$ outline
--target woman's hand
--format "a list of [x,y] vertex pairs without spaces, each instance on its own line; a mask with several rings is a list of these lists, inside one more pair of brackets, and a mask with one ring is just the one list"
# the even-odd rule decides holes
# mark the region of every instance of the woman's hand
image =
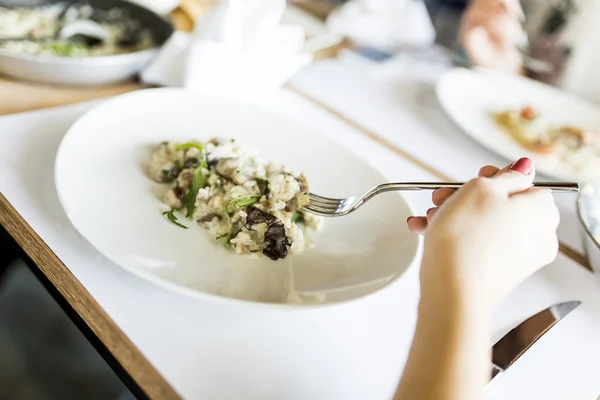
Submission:
[[497,69],[509,72],[520,73],[522,68],[522,57],[518,49],[524,35],[521,23],[525,18],[519,0],[471,0],[469,5],[463,17],[459,35],[459,41],[473,65],[481,67]]
[[421,275],[423,291],[446,291],[450,295],[469,301],[482,301],[489,306],[489,312],[511,290],[532,273],[553,261],[559,249],[556,231],[559,221],[559,215],[552,196],[548,190],[531,188],[535,172],[530,159],[523,158],[502,170],[491,166],[482,167],[479,177],[469,182],[456,192],[448,189],[439,189],[432,194],[435,207],[429,210],[426,217],[411,217],[408,221],[409,228],[414,231],[425,232],[425,244]]

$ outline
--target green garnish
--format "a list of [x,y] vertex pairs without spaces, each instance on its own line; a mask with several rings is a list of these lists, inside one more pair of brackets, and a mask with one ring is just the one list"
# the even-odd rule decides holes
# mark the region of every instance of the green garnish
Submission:
[[167,219],[174,224],[184,229],[188,229],[188,227],[183,225],[178,222],[177,221],[177,216],[175,215],[174,214],[175,209],[171,209],[171,210],[163,212],[162,215],[166,215]]
[[174,146],[174,148],[176,151],[188,149],[193,148],[195,148],[202,152],[204,148],[202,145],[196,142],[189,142],[185,143]]
[[291,222],[294,223],[305,223],[304,217],[299,213],[297,212],[295,213],[294,213],[291,219]]
[[88,48],[84,44],[80,43],[75,43],[67,41],[56,41],[49,44],[48,47],[51,50],[58,56],[71,56],[75,53],[79,51],[85,50]]
[[176,150],[187,148],[198,148],[201,152],[201,160],[200,164],[195,171],[191,187],[184,200],[184,204],[187,211],[185,216],[188,218],[192,218],[196,200],[199,190],[205,187],[207,182],[203,173],[202,168],[208,168],[205,154],[201,145],[193,142],[189,142],[175,147]]
[[224,244],[225,246],[228,245],[233,237],[234,232],[234,228],[233,225],[231,229],[226,236],[226,238]]
[[220,235],[216,237],[216,240],[219,240],[228,236],[229,234],[230,233],[227,233]]
[[259,186],[259,189],[261,185],[264,186],[265,190],[264,189],[264,194],[267,195],[270,193],[269,182],[267,179],[257,178],[255,178],[255,180]]
[[224,211],[229,218],[231,218],[231,213],[229,209],[232,204],[236,210],[256,203],[260,201],[261,195],[243,195],[231,200],[227,203],[226,203],[224,207]]
[[184,200],[184,203],[187,211],[185,216],[190,219],[193,215],[196,200],[198,193],[201,188],[205,187],[206,181],[202,170],[203,166],[202,163],[197,168],[195,172],[191,187]]

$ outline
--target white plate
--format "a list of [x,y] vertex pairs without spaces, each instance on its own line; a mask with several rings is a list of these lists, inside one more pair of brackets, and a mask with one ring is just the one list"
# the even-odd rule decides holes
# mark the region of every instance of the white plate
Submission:
[[[180,89],[150,89],[123,95],[103,103],[81,117],[68,131],[59,148],[55,166],[55,181],[60,200],[68,216],[78,231],[104,255],[117,264],[142,277],[167,288],[192,295],[203,296],[207,293],[240,299],[270,302],[336,302],[361,296],[383,286],[403,274],[415,258],[419,245],[418,238],[407,230],[405,220],[412,213],[400,195],[381,195],[351,216],[325,220],[324,229],[316,235],[316,247],[305,252],[276,262],[267,259],[253,260],[233,253],[211,239],[203,228],[184,220],[192,228],[184,230],[168,222],[160,213],[166,208],[155,194],[160,186],[146,177],[143,167],[151,146],[166,140],[187,141],[192,139],[205,140],[215,136],[236,138],[257,149],[267,159],[279,160],[298,172],[305,171],[314,192],[328,196],[346,196],[360,193],[385,180],[363,161],[331,140],[286,117],[251,105],[190,94]],[[319,295],[298,298],[302,291]],[[296,290],[290,299],[289,293],[292,282]]]
[[515,75],[492,71],[476,71],[456,68],[443,75],[437,86],[437,94],[441,105],[462,130],[481,144],[509,160],[515,160],[524,156],[531,158],[536,166],[537,171],[554,178],[564,180],[585,181],[600,175],[600,171],[592,172],[580,172],[570,165],[552,157],[535,154],[523,148],[496,126],[489,113],[510,108],[517,108],[530,105],[537,109],[552,124],[570,124],[593,130],[600,131],[600,108],[575,96],[547,85]]

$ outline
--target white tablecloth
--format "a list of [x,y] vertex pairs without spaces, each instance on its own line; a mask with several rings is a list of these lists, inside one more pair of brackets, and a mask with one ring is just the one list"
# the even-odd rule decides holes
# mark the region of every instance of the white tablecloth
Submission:
[[[169,292],[137,278],[105,259],[73,229],[59,204],[53,182],[52,166],[56,149],[66,129],[90,104],[72,106],[0,118],[0,191],[58,256],[130,339],[184,398],[235,399],[388,399],[394,390],[409,347],[415,319],[418,296],[417,266],[413,266],[400,280],[386,289],[364,299],[324,309],[287,311],[272,309],[256,309],[209,303]],[[529,280],[503,304],[494,321],[497,336],[525,317],[560,300],[581,299],[583,304],[535,345],[488,393],[490,398],[517,399],[543,398],[548,399],[588,399],[600,393],[595,364],[600,355],[599,338],[600,288],[593,275],[561,256],[554,264]],[[433,177],[379,145],[321,109],[286,91],[275,108],[296,117],[365,158],[389,180],[427,180]],[[425,134],[412,113],[403,110],[408,122],[400,122],[395,129],[417,137]],[[414,193],[406,197],[417,211],[422,212],[429,207],[428,193]],[[437,160],[439,167],[458,162],[449,156],[448,161]],[[314,87],[326,87],[328,82],[315,82]],[[482,150],[472,145],[475,158]],[[396,115],[396,108],[388,105],[388,111]],[[470,168],[465,167],[464,176],[471,175]],[[438,158],[454,153],[437,153]]]

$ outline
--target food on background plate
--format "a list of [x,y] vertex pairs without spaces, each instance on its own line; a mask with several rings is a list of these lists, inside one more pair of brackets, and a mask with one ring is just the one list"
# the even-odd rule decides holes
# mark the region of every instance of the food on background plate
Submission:
[[[150,30],[142,27],[139,21],[133,20],[125,9],[116,8],[106,11],[95,9],[89,5],[81,4],[56,3],[50,5],[35,7],[20,7],[10,8],[0,7],[0,49],[4,49],[12,52],[46,56],[77,57],[106,56],[143,50],[155,46]],[[91,20],[97,23],[108,32],[108,36],[106,41],[82,35],[75,35],[67,39],[60,38],[58,34],[65,25],[80,20]],[[3,40],[7,38],[12,38],[20,40]],[[31,40],[22,40],[26,38]]]
[[309,184],[304,174],[294,175],[285,167],[272,161],[266,162],[256,156],[255,152],[240,144],[234,139],[213,138],[206,142],[189,142],[185,143],[163,142],[153,150],[148,168],[148,174],[155,182],[168,183],[172,186],[164,196],[164,202],[172,209],[163,213],[167,219],[182,228],[188,228],[177,218],[176,211],[203,226],[214,239],[223,241],[226,247],[233,249],[236,253],[259,257],[263,255],[274,260],[285,258],[288,254],[300,252],[311,245],[310,232],[319,229],[322,218],[303,211],[303,207],[309,204]]
[[500,128],[523,147],[537,154],[557,157],[572,165],[576,170],[597,171],[600,166],[600,133],[571,125],[552,125],[545,117],[531,106],[518,109],[510,109],[494,113],[492,118]]

